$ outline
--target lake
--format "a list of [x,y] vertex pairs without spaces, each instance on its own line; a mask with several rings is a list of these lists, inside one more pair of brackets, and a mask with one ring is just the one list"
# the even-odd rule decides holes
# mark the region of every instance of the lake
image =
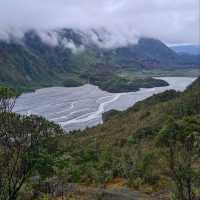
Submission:
[[147,89],[141,88],[138,92],[120,93],[111,93],[103,91],[96,86],[88,84],[80,87],[73,87],[69,88],[63,87],[53,87],[40,89],[35,91],[36,92],[22,94],[17,100],[14,109],[14,111],[18,113],[27,115],[34,114],[45,117],[47,119],[61,125],[67,132],[78,129],[84,130],[87,127],[91,127],[102,123],[102,113],[113,109],[123,111],[121,110],[125,110],[135,104],[135,103],[153,95],[167,90],[172,89],[179,91],[182,91],[195,80],[195,78],[187,77],[159,77],[159,79],[162,79],[168,82],[170,86],[164,87],[159,87]]

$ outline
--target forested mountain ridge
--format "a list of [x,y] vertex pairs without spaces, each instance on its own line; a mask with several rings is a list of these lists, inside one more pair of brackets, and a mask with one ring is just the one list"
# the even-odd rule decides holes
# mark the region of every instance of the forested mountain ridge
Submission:
[[[92,78],[96,77],[94,83],[103,88],[107,88],[110,83],[108,83],[102,78],[106,72],[107,76],[107,79],[112,80],[113,88],[117,88],[116,87],[114,82],[121,82],[121,88],[125,87],[133,90],[138,88],[133,86],[134,84],[130,84],[131,80],[127,79],[126,77],[122,78],[120,74],[124,74],[128,71],[141,71],[147,69],[161,69],[194,68],[199,68],[199,61],[197,56],[182,56],[177,54],[161,42],[158,40],[145,38],[141,38],[137,44],[129,45],[124,47],[106,48],[99,46],[99,44],[102,40],[98,33],[95,32],[97,42],[91,41],[90,37],[83,34],[83,33],[69,29],[58,30],[55,36],[50,33],[46,35],[42,35],[33,30],[25,33],[22,39],[11,38],[10,41],[0,41],[0,80],[1,84],[8,84],[8,85],[21,88],[22,90],[54,85],[76,86],[88,82]],[[161,81],[156,84],[165,85],[167,84]],[[149,86],[155,86],[150,81]],[[89,71],[91,75],[87,75]],[[141,83],[143,81],[137,81]]]

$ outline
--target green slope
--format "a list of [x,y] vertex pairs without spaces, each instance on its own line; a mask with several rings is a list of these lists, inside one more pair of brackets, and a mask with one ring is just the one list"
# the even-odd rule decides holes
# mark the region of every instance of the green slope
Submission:
[[200,78],[183,93],[173,91],[168,91],[151,97],[141,102],[139,102],[134,106],[126,111],[111,114],[104,124],[93,128],[87,129],[83,132],[75,131],[61,139],[58,139],[60,148],[67,159],[64,168],[64,173],[69,182],[75,182],[93,185],[105,185],[113,181],[117,178],[122,178],[126,181],[126,186],[148,192],[155,192],[170,187],[171,183],[166,175],[162,172],[166,167],[164,161],[160,163],[159,155],[155,153],[158,149],[154,146],[158,133],[165,123],[169,116],[174,117],[177,121],[189,116],[196,116],[200,115]]

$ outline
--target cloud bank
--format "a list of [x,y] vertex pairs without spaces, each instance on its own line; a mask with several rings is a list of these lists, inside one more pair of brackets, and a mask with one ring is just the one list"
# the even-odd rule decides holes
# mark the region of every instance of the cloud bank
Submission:
[[[48,31],[63,28],[71,28],[80,30],[84,32],[88,35],[101,46],[108,48],[114,46],[118,46],[136,42],[139,37],[151,37],[159,39],[168,44],[200,44],[200,34],[199,28],[200,14],[199,0],[100,0],[17,0],[0,0],[0,5],[1,9],[0,16],[0,39],[8,39],[10,34],[11,33],[18,37],[22,37],[24,32],[30,29],[34,29],[41,33],[41,37],[45,40],[53,45],[57,43],[56,35],[52,34],[49,38],[43,35],[42,34]],[[97,40],[97,35],[90,30],[98,30],[102,38],[102,41]],[[68,41],[66,45],[71,45],[70,48],[74,48],[72,42]]]

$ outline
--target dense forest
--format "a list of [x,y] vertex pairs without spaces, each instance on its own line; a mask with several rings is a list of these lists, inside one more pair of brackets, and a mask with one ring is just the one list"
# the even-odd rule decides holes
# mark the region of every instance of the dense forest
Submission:
[[[125,112],[112,112],[107,116],[104,124],[82,131],[75,131],[65,135],[60,127],[40,117],[34,116],[21,116],[11,112],[18,94],[14,90],[6,87],[0,87],[0,199],[5,200],[28,199],[83,199],[87,200],[106,199],[106,194],[115,199],[119,199],[116,194],[122,195],[121,199],[130,199],[119,192],[120,188],[125,188],[126,194],[136,195],[135,199],[160,199],[198,200],[200,195],[200,84],[200,77],[182,93],[171,90],[151,97],[136,104]],[[113,186],[118,192],[108,193]]]

